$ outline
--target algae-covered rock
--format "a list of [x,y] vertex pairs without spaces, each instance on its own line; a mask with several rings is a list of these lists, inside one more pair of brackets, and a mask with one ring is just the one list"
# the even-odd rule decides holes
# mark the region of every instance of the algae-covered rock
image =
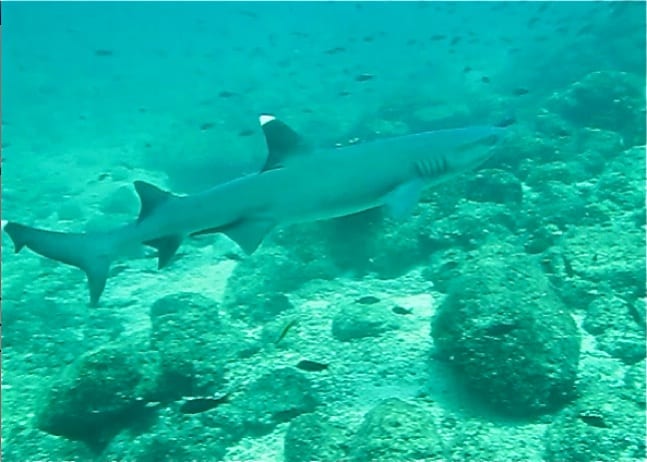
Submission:
[[103,347],[85,354],[61,371],[60,375],[53,380],[42,398],[36,417],[36,424],[38,428],[51,434],[85,442],[91,447],[100,449],[121,429],[142,418],[142,414],[146,412],[144,397],[149,395],[145,359],[133,348],[122,345],[118,347]]
[[574,276],[614,290],[620,296],[629,300],[644,296],[646,284],[645,279],[645,249],[644,232],[638,228],[631,228],[620,222],[612,222],[603,225],[582,227],[574,227],[566,232],[562,244],[562,256],[570,269],[569,272]]
[[500,426],[499,422],[480,419],[471,419],[465,420],[461,419],[454,427],[450,445],[450,462],[483,461],[541,461],[541,450],[535,443],[537,436],[536,432],[524,425],[516,426],[512,425]]
[[230,404],[224,404],[215,409],[201,414],[187,415],[178,412],[177,408],[170,407],[158,411],[156,418],[151,421],[143,432],[123,432],[116,436],[102,454],[102,460],[155,461],[165,460],[178,461],[217,461],[223,459],[229,447],[244,435],[244,429],[238,412]]
[[487,242],[493,239],[504,241],[507,237],[511,237],[516,225],[515,213],[509,205],[492,202],[474,202],[463,200],[457,204],[455,209],[451,215],[430,220],[426,223],[419,223],[421,238],[422,261],[428,261],[428,255],[436,251],[444,249],[451,249],[472,250],[477,249]]
[[61,220],[79,220],[83,218],[85,213],[80,203],[79,199],[75,197],[65,200],[59,207],[57,211],[58,219]]
[[277,248],[269,244],[260,249],[237,265],[227,282],[227,286],[223,300],[223,306],[233,317],[245,319],[256,323],[263,322],[273,318],[292,307],[286,295],[302,286],[306,282],[315,279],[332,279],[336,274],[336,270],[323,258],[319,260],[315,259],[310,262],[304,261],[293,252],[286,248]]
[[587,213],[587,201],[579,187],[575,184],[567,184],[560,181],[548,181],[548,180],[535,186],[532,191],[526,194],[523,208],[526,215],[536,215],[542,217],[539,226],[556,226],[563,230],[570,226],[580,224],[585,221]]
[[573,398],[580,350],[580,338],[574,321],[559,299],[553,292],[546,278],[533,260],[509,246],[493,245],[483,249],[479,258],[475,256],[460,267],[461,277],[454,282],[432,321],[432,334],[438,354],[452,363],[461,373],[468,385],[482,396],[483,400],[512,415],[525,415],[546,412],[561,406]]
[[354,438],[350,442],[351,449],[350,460],[359,462],[373,460],[418,460],[439,461],[446,460],[445,448],[442,440],[437,431],[435,422],[429,411],[423,407],[394,398],[382,402],[369,411],[366,415]]
[[239,357],[248,356],[255,346],[245,341],[241,333],[233,329],[219,318],[219,303],[198,293],[182,292],[163,297],[152,305],[150,313],[152,328],[150,340],[150,348],[159,354],[159,373],[156,399],[162,401],[177,399],[183,395],[194,395],[216,393],[221,391],[224,381],[224,369],[227,362]]
[[101,211],[107,214],[122,214],[135,215],[139,208],[139,201],[132,186],[126,186],[124,185],[109,194],[101,203]]
[[313,413],[308,413],[297,417],[290,423],[284,439],[284,462],[309,462],[313,461],[328,462],[337,462],[346,458],[348,449],[347,438],[343,429],[330,422],[326,416]]
[[622,151],[620,155],[610,163],[600,177],[595,186],[591,200],[598,203],[607,203],[616,207],[607,207],[609,218],[613,217],[612,212],[619,211],[630,213],[645,209],[645,147],[636,147]]
[[310,380],[302,372],[290,367],[273,370],[263,375],[255,381],[247,388],[233,401],[233,405],[239,409],[248,431],[252,434],[261,434],[269,432],[279,423],[286,422],[304,413],[313,412],[319,403],[319,399],[312,387]]
[[629,368],[627,370],[624,377],[624,382],[623,397],[634,402],[638,405],[644,408],[646,403],[646,361],[644,360],[634,364]]
[[645,90],[644,80],[640,76],[618,71],[596,71],[587,75],[579,81],[574,83],[563,92],[555,93],[548,102],[548,107],[552,110],[573,123],[582,126],[612,130],[623,134],[633,144],[644,144]]
[[345,303],[340,306],[336,315],[334,316],[332,324],[332,335],[338,340],[345,342],[368,337],[376,337],[385,332],[398,328],[398,323],[396,317],[387,304],[379,302],[374,304],[363,304],[355,301],[350,303]]
[[477,202],[492,202],[502,204],[507,204],[516,205],[522,203],[523,193],[520,181],[516,176],[508,171],[495,169],[487,169],[476,173],[467,180],[467,199]]
[[646,351],[645,338],[645,326],[643,320],[634,313],[634,306],[629,302],[616,296],[601,294],[590,303],[583,322],[583,328],[596,337],[598,348],[604,351],[628,364],[633,364],[645,358]]
[[548,462],[618,461],[634,461],[645,460],[645,416],[644,409],[609,392],[597,392],[583,397],[559,415],[548,428],[544,437],[545,443],[544,459]]

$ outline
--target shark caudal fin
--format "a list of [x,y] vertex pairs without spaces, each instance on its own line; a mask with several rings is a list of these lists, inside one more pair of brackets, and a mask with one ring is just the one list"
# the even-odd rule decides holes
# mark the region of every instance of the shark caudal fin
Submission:
[[78,267],[86,273],[88,284],[91,305],[96,305],[105,287],[111,261],[111,245],[112,241],[107,235],[97,234],[65,233],[50,231],[34,228],[17,223],[2,220],[2,228],[13,241],[15,252],[19,252],[22,248],[26,247],[40,255],[70,265]]

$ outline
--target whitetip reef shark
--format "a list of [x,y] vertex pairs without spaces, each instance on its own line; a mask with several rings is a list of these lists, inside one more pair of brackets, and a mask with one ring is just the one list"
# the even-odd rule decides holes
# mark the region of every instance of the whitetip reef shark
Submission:
[[45,257],[78,267],[86,273],[91,305],[97,305],[106,284],[111,262],[126,255],[134,246],[147,245],[158,249],[158,269],[167,266],[185,237],[211,233],[223,233],[233,240],[248,254],[253,253],[268,233],[278,225],[335,218],[379,207],[385,207],[389,215],[397,219],[404,219],[411,213],[419,200],[423,188],[446,181],[483,163],[492,154],[491,143],[484,142],[498,139],[506,129],[500,126],[473,126],[424,132],[361,143],[333,149],[311,149],[299,134],[273,115],[261,115],[259,119],[267,143],[268,157],[261,171],[234,179],[197,194],[177,195],[142,181],[135,181],[134,186],[142,204],[137,220],[131,223],[103,232],[72,233],[44,230],[2,219],[2,227],[12,240],[16,253],[25,247]]

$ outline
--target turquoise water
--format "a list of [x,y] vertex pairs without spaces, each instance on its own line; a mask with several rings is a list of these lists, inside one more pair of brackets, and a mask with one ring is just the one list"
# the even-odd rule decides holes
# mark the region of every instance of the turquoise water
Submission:
[[[409,218],[395,221],[380,209],[325,221],[274,227],[251,257],[222,233],[186,239],[168,268],[157,271],[153,247],[136,248],[113,263],[99,305],[90,308],[84,272],[24,249],[19,254],[5,232],[2,241],[2,457],[10,461],[64,460],[431,461],[645,461],[645,3],[514,3],[243,3],[71,3],[3,2],[2,7],[2,220],[63,232],[103,232],[134,221],[141,207],[132,182],[142,180],[179,195],[195,193],[261,169],[268,153],[258,114],[273,113],[316,148],[334,148],[431,130],[512,123],[486,163],[425,191]],[[286,195],[304,196],[285,184]]]

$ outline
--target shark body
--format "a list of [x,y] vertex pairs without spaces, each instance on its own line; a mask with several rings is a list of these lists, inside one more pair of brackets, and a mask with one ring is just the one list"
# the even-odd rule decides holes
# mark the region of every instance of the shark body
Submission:
[[238,243],[247,254],[253,253],[268,233],[277,225],[335,218],[382,206],[395,218],[403,219],[412,211],[425,187],[446,181],[483,163],[491,155],[491,150],[481,142],[500,136],[504,129],[496,126],[479,126],[433,131],[384,139],[330,150],[311,150],[296,132],[272,115],[262,115],[260,121],[268,147],[268,157],[264,168],[260,172],[243,176],[196,194],[179,196],[140,181],[134,183],[141,202],[141,211],[136,221],[105,232],[67,233],[39,229],[13,222],[2,221],[3,227],[12,239],[16,253],[26,246],[39,255],[81,268],[87,274],[91,305],[96,305],[105,287],[111,262],[127,253],[133,246],[148,245],[158,249],[158,268],[167,266],[185,237],[211,233],[223,233]]

